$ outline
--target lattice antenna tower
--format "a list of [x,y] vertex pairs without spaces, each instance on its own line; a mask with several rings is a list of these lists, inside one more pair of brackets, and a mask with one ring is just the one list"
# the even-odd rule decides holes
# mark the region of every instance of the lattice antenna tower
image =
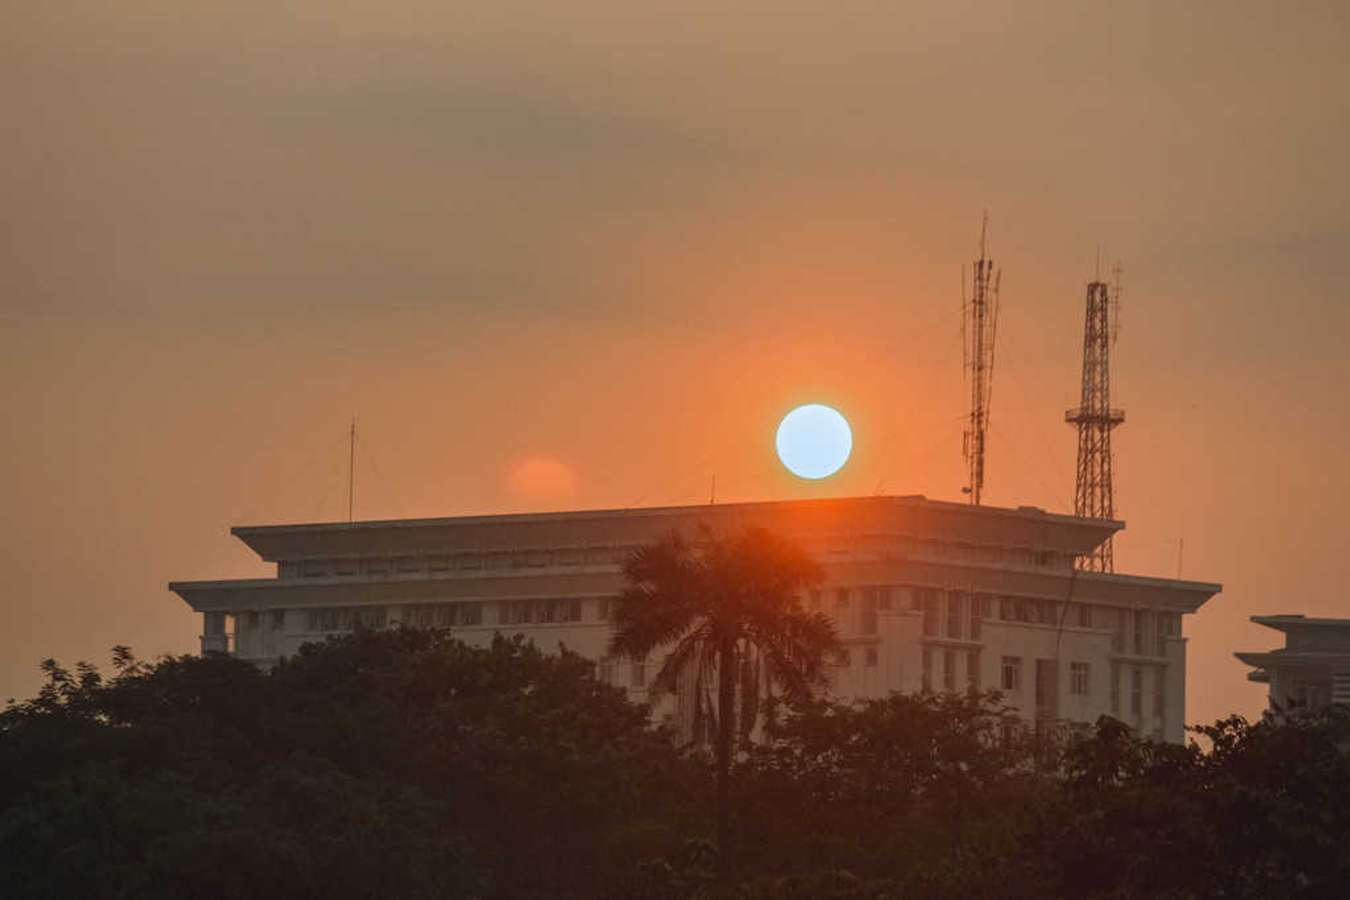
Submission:
[[[1078,428],[1078,438],[1075,516],[1104,519],[1114,519],[1114,507],[1111,435],[1114,428],[1125,421],[1124,411],[1110,406],[1110,351],[1115,342],[1119,318],[1122,271],[1118,263],[1113,270],[1113,283],[1109,285],[1098,276],[1087,284],[1080,407],[1066,411],[1065,420]],[[1088,571],[1114,572],[1112,540],[1109,538],[1092,553],[1078,558],[1078,568]]]
[[971,405],[967,427],[964,433],[963,453],[967,466],[967,485],[961,490],[970,496],[971,504],[980,505],[985,479],[985,462],[992,390],[995,342],[998,321],[1001,272],[989,257],[989,217],[987,211],[983,215],[978,258],[972,264],[971,293],[967,295],[964,266],[962,272],[963,369],[969,384]]

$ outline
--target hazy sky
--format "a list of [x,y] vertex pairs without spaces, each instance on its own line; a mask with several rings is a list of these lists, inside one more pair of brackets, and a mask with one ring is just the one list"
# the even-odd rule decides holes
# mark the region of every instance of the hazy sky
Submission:
[[[1117,434],[1118,570],[1149,575],[1182,575],[1225,583],[1225,592],[1189,621],[1189,719],[1258,711],[1264,697],[1230,653],[1280,642],[1246,617],[1271,611],[1350,616],[1347,448],[1350,80],[1350,15],[1342,3],[711,3],[238,0],[217,10],[178,1],[8,3],[0,43],[0,402],[0,592],[0,698],[34,691],[41,657],[102,660],[117,642],[146,655],[195,650],[201,621],[164,587],[168,580],[266,574],[226,530],[233,524],[344,518],[348,420],[358,416],[357,517],[373,518],[704,501],[714,472],[720,500],[896,492],[957,500],[963,479],[959,285],[987,206],[1004,279],[986,499],[1072,510],[1075,439],[1062,414],[1077,401],[1083,289],[1098,250],[1124,262],[1126,289],[1114,385],[1129,418]],[[792,480],[772,458],[773,427],[787,408],[813,399],[837,405],[855,425],[856,455],[842,474],[818,486]]]

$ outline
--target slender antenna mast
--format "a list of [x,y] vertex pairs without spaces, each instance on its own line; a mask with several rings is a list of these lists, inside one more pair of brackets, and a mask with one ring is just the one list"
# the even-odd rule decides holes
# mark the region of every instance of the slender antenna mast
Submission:
[[989,232],[989,217],[987,211],[983,215],[978,259],[974,261],[972,273],[972,293],[967,301],[964,267],[962,273],[962,319],[964,370],[970,382],[971,402],[968,426],[964,433],[963,452],[968,468],[968,481],[962,492],[970,495],[971,504],[980,505],[985,476],[985,458],[992,392],[992,380],[1001,273],[988,256]]
[[349,466],[348,519],[349,523],[353,521],[354,503],[354,471],[356,436],[356,420],[353,416],[351,423],[349,435]]
[[[1110,402],[1110,350],[1115,340],[1121,277],[1121,270],[1118,263],[1114,269],[1114,285],[1109,285],[1097,278],[1087,284],[1080,407],[1066,411],[1065,421],[1078,427],[1078,440],[1075,515],[1082,517],[1114,519],[1114,509],[1111,432],[1125,420],[1124,410],[1112,408]],[[1114,572],[1112,539],[1108,538],[1090,554],[1079,557],[1077,568],[1089,571]]]
[[716,476],[714,472],[711,477],[710,498],[709,505],[715,505],[716,501]]

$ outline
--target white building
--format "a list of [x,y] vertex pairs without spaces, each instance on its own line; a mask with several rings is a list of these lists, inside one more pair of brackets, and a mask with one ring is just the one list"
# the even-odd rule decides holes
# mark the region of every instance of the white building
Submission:
[[1216,584],[1075,571],[1073,561],[1123,527],[1123,523],[1050,514],[1032,507],[1004,509],[903,497],[874,497],[680,507],[234,528],[233,533],[277,569],[277,578],[172,583],[169,587],[204,617],[203,651],[225,651],[264,665],[295,651],[302,643],[361,624],[448,625],[467,642],[486,643],[495,632],[525,634],[546,650],[560,643],[598,661],[601,676],[641,699],[660,659],[644,664],[606,659],[610,605],[623,586],[620,565],[631,549],[676,529],[692,536],[701,524],[723,533],[759,525],[799,542],[824,565],[825,582],[803,599],[835,617],[851,659],[832,674],[833,691],[840,698],[883,696],[891,690],[998,688],[1028,717],[1090,723],[1103,714],[1115,715],[1144,734],[1182,741],[1185,703],[1185,642],[1180,621],[1222,589]]
[[1237,652],[1234,656],[1255,669],[1246,676],[1250,681],[1269,684],[1270,710],[1313,709],[1333,703],[1350,705],[1350,619],[1308,618],[1302,615],[1251,616],[1251,621],[1282,632],[1286,635],[1286,646],[1267,652]]

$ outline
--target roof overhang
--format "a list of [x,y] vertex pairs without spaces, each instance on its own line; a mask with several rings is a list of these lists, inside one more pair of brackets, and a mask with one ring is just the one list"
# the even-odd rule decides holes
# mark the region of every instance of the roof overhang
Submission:
[[1124,526],[1124,522],[1053,514],[1033,507],[1001,508],[929,500],[921,496],[881,496],[724,504],[371,521],[234,527],[231,531],[265,561],[274,561],[384,553],[417,553],[461,549],[477,551],[647,542],[673,530],[693,533],[705,525],[721,532],[759,525],[798,539],[815,534],[908,534],[928,540],[1045,549],[1076,555],[1087,554]]

